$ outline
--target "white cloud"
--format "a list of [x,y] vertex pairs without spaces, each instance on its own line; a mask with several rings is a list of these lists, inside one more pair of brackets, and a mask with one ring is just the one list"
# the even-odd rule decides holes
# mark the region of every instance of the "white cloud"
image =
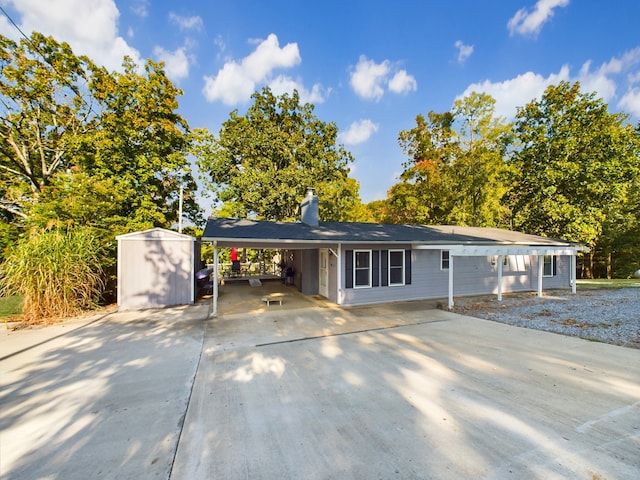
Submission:
[[385,93],[385,86],[395,93],[405,93],[417,90],[417,83],[414,77],[410,75],[404,70],[394,71],[389,60],[385,60],[380,63],[370,60],[366,56],[361,55],[357,64],[352,70],[350,83],[355,93],[359,96],[365,99],[379,101]]
[[[9,38],[15,41],[19,40],[20,36],[19,32],[11,25],[4,15],[0,15],[0,33]],[[0,5],[2,5],[1,2],[0,0]]]
[[186,17],[178,15],[173,12],[169,12],[169,20],[180,28],[180,30],[193,30],[200,31],[203,27],[203,21],[200,16],[196,16]]
[[640,88],[630,88],[622,97],[618,105],[622,109],[636,118],[640,118]]
[[389,60],[386,60],[377,65],[373,60],[369,60],[362,54],[351,76],[350,83],[356,94],[363,98],[378,100],[384,95],[384,90],[383,85],[386,83],[390,70]]
[[285,93],[292,95],[294,90],[297,90],[300,98],[300,102],[304,104],[305,103],[320,104],[324,102],[331,90],[326,90],[319,84],[314,84],[310,91],[304,87],[303,83],[300,79],[295,80],[290,77],[282,75],[280,75],[269,82],[269,86],[275,96],[280,96]]
[[231,60],[225,64],[216,76],[204,76],[205,83],[203,94],[208,101],[221,101],[228,106],[246,102],[255,91],[257,83],[269,80],[273,71],[279,68],[290,68],[300,63],[301,59],[297,44],[291,43],[280,48],[276,34],[270,34],[267,39],[262,41],[253,52],[239,62]]
[[528,103],[536,99],[540,99],[546,88],[551,85],[557,85],[560,81],[580,82],[581,91],[587,93],[595,92],[597,97],[608,103],[616,101],[618,89],[626,91],[616,105],[626,112],[639,117],[638,97],[640,96],[639,89],[634,86],[635,82],[640,81],[640,75],[638,69],[640,65],[640,46],[623,53],[620,57],[614,57],[597,68],[593,69],[591,60],[585,62],[576,74],[572,75],[569,66],[565,65],[556,73],[552,73],[546,77],[532,72],[527,72],[512,79],[496,82],[487,80],[469,85],[457,99],[467,96],[472,92],[483,92],[492,96],[496,101],[496,113],[507,118],[514,118],[516,111],[516,107],[523,107]]
[[119,35],[117,27],[119,12],[113,0],[49,0],[45,3],[41,0],[5,0],[17,11],[21,18],[15,21],[27,35],[34,31],[47,35],[53,36],[56,40],[68,42],[76,54],[83,54],[88,56],[97,63],[113,70],[120,69],[124,56],[130,56],[137,65],[143,65],[140,54],[136,49],[127,44],[123,37]]
[[554,9],[561,7],[565,7],[569,4],[569,0],[538,0],[535,5],[533,11],[529,11],[525,8],[521,8],[508,22],[507,26],[511,35],[519,34],[522,35],[535,35],[539,33],[543,25],[554,15]]
[[147,17],[149,13],[149,0],[134,0],[131,5],[130,10],[137,15],[143,18]]
[[531,72],[527,72],[512,79],[499,82],[492,82],[487,80],[469,85],[462,94],[457,97],[456,100],[467,96],[473,92],[486,93],[490,95],[496,100],[495,109],[496,115],[510,119],[515,117],[516,111],[516,107],[522,107],[536,98],[540,99],[544,91],[549,85],[557,84],[561,81],[569,81],[569,67],[563,66],[557,74],[551,74],[547,77]]
[[226,44],[224,40],[221,35],[217,35],[214,39],[213,42],[215,46],[217,46],[220,51],[223,52],[226,50]]
[[395,93],[401,94],[402,93],[406,93],[417,90],[417,83],[414,77],[410,75],[404,70],[400,70],[393,76],[389,82],[389,90]]
[[629,83],[630,84],[634,84],[640,82],[640,71],[636,71],[638,72],[629,73],[627,76],[627,79]]
[[461,40],[457,40],[454,45],[458,50],[458,55],[457,59],[458,63],[463,64],[472,54],[474,50],[474,45],[465,45]]
[[340,134],[339,137],[340,141],[346,145],[353,145],[360,144],[368,140],[372,134],[378,131],[379,125],[368,119],[365,119],[352,123],[345,132]]
[[165,72],[168,78],[174,81],[178,81],[184,78],[188,77],[190,64],[188,55],[187,55],[185,47],[181,47],[172,52],[166,50],[159,46],[154,47],[154,54],[157,59],[165,63]]
[[619,73],[619,65],[613,70],[609,69],[610,65],[605,64],[595,71],[593,72],[590,71],[591,61],[587,61],[583,65],[580,70],[576,80],[580,81],[581,90],[584,92],[595,92],[606,101],[610,101],[615,95],[617,86],[616,81],[608,76],[610,73]]

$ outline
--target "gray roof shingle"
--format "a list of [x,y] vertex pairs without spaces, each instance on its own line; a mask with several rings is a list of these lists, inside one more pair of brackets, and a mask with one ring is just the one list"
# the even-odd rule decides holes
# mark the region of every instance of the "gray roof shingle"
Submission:
[[576,246],[570,242],[494,228],[450,226],[406,225],[347,222],[321,222],[317,227],[298,222],[277,222],[243,219],[217,218],[208,218],[202,241],[216,241],[219,246],[259,246],[266,248],[282,247],[288,244],[304,245],[312,244],[333,245],[340,243],[396,243],[431,245],[517,245],[540,246]]

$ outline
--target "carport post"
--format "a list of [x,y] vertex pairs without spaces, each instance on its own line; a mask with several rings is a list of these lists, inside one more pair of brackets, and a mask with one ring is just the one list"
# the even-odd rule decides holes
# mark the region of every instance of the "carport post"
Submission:
[[498,267],[498,290],[497,297],[498,301],[502,301],[502,292],[503,284],[502,286],[503,280],[503,255],[498,255],[498,261],[497,259]]
[[453,276],[453,268],[454,264],[453,260],[453,256],[450,251],[449,258],[448,284],[448,308],[449,310],[453,309],[454,305],[453,292],[454,281]]
[[577,284],[576,277],[576,254],[572,254],[570,258],[570,278],[571,290],[572,294],[576,294],[576,282]]
[[342,304],[342,276],[341,271],[342,273],[341,256],[341,244],[338,242],[336,259],[337,267],[337,304],[340,305]]
[[214,241],[214,259],[213,284],[212,307],[212,316],[217,318],[218,296],[218,266],[219,262],[218,255],[217,241]]
[[538,269],[537,290],[537,295],[538,297],[542,297],[543,278],[543,275],[544,255],[540,254],[538,256]]

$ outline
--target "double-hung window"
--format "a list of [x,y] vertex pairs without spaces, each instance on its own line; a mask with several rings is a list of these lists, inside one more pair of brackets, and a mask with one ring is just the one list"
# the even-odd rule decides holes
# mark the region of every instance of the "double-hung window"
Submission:
[[388,264],[389,265],[388,276],[388,286],[400,286],[405,284],[405,250],[388,250],[389,259]]
[[371,250],[354,250],[354,283],[353,281],[354,288],[364,288],[372,286]]
[[450,265],[450,257],[449,253],[451,253],[447,250],[442,250],[441,253],[441,270],[448,270]]
[[543,259],[543,277],[552,277],[557,274],[556,261],[556,255],[545,255]]

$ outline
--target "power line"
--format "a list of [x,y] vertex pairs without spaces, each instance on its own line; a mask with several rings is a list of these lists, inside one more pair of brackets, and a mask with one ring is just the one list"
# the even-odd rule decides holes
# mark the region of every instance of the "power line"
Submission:
[[15,22],[12,18],[0,4],[0,10],[9,21],[18,31],[32,46],[33,48],[33,45],[30,39],[21,29]]
[[77,95],[89,110],[89,111],[94,113],[92,107],[85,99],[76,86],[67,81],[66,77],[62,75],[43,53],[39,49],[39,48],[24,32],[16,23],[4,8],[0,4],[0,10],[3,14],[13,26],[21,35],[31,47],[33,51],[40,55],[40,56],[51,68],[58,76],[61,80],[64,83]]

